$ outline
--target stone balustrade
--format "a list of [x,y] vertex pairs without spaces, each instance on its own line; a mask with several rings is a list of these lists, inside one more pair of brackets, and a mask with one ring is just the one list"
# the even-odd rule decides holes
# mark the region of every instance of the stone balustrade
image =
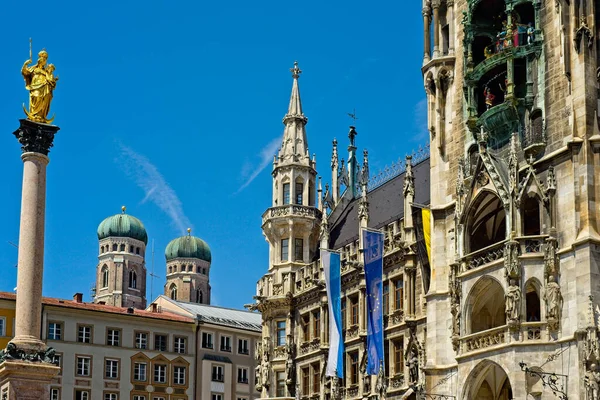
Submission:
[[508,327],[505,325],[467,335],[460,338],[461,348],[462,352],[466,353],[500,345],[505,344],[508,336]]
[[543,332],[545,331],[545,327],[546,323],[544,322],[525,322],[521,324],[523,332],[523,339],[526,341],[539,341],[543,339]]
[[502,241],[489,246],[466,255],[463,259],[462,264],[462,273],[482,266],[501,259],[504,257],[504,248],[506,241]]
[[268,209],[265,212],[262,217],[262,222],[263,224],[269,220],[274,219],[280,218],[297,217],[306,217],[320,220],[322,215],[321,211],[314,207],[312,207],[294,204],[288,204],[288,205],[272,207]]

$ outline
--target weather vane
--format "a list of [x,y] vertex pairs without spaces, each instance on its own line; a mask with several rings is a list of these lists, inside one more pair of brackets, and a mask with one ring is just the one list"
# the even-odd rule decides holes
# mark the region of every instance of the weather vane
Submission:
[[354,108],[352,113],[347,113],[347,114],[353,121],[353,125],[355,125],[357,119],[358,119],[356,115],[356,111]]

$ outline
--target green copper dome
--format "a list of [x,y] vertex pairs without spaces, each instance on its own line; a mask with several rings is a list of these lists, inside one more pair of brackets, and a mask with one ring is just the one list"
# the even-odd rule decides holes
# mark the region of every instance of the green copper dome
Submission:
[[124,213],[124,207],[123,209],[123,213],[112,216],[107,218],[101,222],[97,229],[98,239],[101,240],[110,237],[127,237],[143,241],[146,245],[148,240],[145,228],[142,222],[138,219],[130,215]]
[[208,244],[201,239],[190,235],[180,237],[173,240],[167,245],[165,252],[166,260],[169,261],[178,258],[194,258],[203,260],[211,263],[211,252]]

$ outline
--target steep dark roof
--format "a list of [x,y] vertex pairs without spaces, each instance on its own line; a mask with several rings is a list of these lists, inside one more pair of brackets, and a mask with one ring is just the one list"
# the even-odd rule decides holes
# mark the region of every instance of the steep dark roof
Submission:
[[[369,227],[380,228],[394,221],[403,217],[403,189],[405,172],[404,172],[368,193],[369,207]],[[359,232],[358,211],[358,199],[354,199],[349,203],[336,220],[332,222],[333,226],[330,232],[330,248],[337,249],[358,239]],[[415,177],[415,202],[427,206],[430,202],[430,160],[428,158],[413,167],[413,173]]]

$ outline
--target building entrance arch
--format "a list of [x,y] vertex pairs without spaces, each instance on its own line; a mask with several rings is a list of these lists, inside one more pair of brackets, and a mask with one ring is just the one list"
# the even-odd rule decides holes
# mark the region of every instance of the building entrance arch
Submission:
[[494,362],[489,360],[484,360],[479,363],[471,372],[466,382],[462,397],[463,400],[469,400],[473,399],[482,400],[513,400],[512,388],[508,377],[505,371],[501,366]]

